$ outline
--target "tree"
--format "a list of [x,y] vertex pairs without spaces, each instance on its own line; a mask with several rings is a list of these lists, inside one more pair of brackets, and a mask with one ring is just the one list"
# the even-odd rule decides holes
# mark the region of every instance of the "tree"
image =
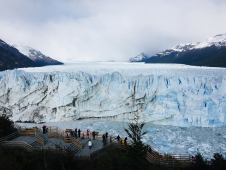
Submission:
[[148,146],[144,144],[143,145],[142,138],[144,134],[145,136],[146,132],[142,132],[143,126],[146,124],[143,122],[139,123],[139,118],[138,113],[135,113],[134,118],[128,126],[128,129],[124,129],[128,135],[132,140],[132,145],[127,145],[128,155],[131,161],[131,168],[134,169],[145,169],[146,166],[148,166],[148,162],[146,160],[146,156],[148,148]]
[[14,122],[10,120],[7,116],[3,115],[1,116],[0,117],[0,138],[8,135],[16,131],[16,130],[13,125],[14,125]]

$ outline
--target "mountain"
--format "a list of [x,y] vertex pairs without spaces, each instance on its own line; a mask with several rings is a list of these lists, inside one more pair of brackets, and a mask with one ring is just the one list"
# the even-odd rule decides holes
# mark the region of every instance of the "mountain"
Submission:
[[173,63],[184,64],[201,66],[222,67],[226,67],[226,34],[221,34],[210,38],[203,42],[198,42],[185,44],[181,44],[171,49],[168,49],[157,54],[149,58],[146,62],[147,63]]
[[131,58],[129,60],[129,62],[144,62],[149,58],[146,54],[142,53],[136,56],[137,57]]
[[60,65],[64,63],[62,63],[47,56],[46,56],[39,51],[30,47],[21,45],[14,45],[15,49],[16,48],[23,54],[29,58],[33,61],[38,65],[40,66],[53,65]]
[[2,71],[10,69],[25,67],[34,67],[38,66],[35,62],[28,58],[24,55],[19,52],[19,50],[18,50],[12,46],[9,45],[5,42],[1,40],[0,41],[0,71]]

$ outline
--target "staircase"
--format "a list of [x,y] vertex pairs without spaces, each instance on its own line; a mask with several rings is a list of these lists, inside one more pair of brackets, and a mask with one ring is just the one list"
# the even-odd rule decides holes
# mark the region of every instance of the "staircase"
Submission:
[[44,146],[47,142],[48,144],[48,135],[47,134],[43,134],[43,132],[37,132],[35,133],[44,139]]
[[76,146],[72,143],[73,144],[71,144],[65,149],[73,151],[76,153],[79,153],[82,149]]
[[39,142],[35,141],[29,145],[33,146],[31,147],[38,148],[42,146]]

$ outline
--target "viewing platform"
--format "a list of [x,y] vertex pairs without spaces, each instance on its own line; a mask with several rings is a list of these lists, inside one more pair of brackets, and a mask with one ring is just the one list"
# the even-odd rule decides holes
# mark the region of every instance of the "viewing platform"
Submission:
[[[43,133],[42,127],[36,127],[30,128],[22,127],[18,125],[14,126],[19,130],[5,137],[0,138],[0,142],[3,146],[8,147],[21,147],[30,152],[34,150],[45,150],[56,151],[59,149],[65,152],[70,151],[74,152],[75,157],[80,160],[87,160],[94,159],[98,158],[105,153],[107,149],[116,148],[123,150],[127,150],[126,145],[131,145],[132,145],[132,141],[127,141],[125,145],[120,142],[118,142],[116,136],[109,135],[107,139],[103,143],[102,134],[96,131],[95,141],[93,138],[92,133],[89,133],[89,139],[85,133],[86,132],[81,131],[80,136],[76,138],[73,134],[73,129],[67,129],[64,131],[58,127],[54,126],[48,126],[48,132]],[[162,166],[167,166],[173,167],[177,165],[185,167],[193,164],[191,155],[171,154],[167,154],[167,155],[159,153],[149,146],[148,145],[149,150],[148,150],[146,158],[150,163],[155,164]],[[88,143],[89,140],[93,143],[91,149],[89,148]],[[83,133],[85,138],[82,140]]]

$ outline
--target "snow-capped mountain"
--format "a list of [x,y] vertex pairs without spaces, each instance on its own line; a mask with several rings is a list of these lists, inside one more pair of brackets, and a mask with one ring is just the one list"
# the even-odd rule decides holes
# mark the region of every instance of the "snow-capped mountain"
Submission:
[[133,58],[131,58],[130,57],[129,62],[144,62],[149,58],[146,54],[142,53],[137,56]]
[[38,66],[35,62],[28,58],[17,50],[17,49],[12,46],[1,40],[0,41],[0,71],[4,71],[4,70],[17,68],[26,67],[34,67]]
[[39,65],[41,66],[50,65],[57,65],[64,64],[62,63],[47,56],[46,56],[39,51],[30,47],[21,45],[14,45],[15,49],[16,48],[23,54],[35,62]]
[[221,34],[210,38],[203,42],[198,42],[185,44],[181,44],[171,49],[166,50],[156,54],[148,59],[145,63],[176,63],[194,65],[203,66],[207,66],[226,67],[226,34]]

